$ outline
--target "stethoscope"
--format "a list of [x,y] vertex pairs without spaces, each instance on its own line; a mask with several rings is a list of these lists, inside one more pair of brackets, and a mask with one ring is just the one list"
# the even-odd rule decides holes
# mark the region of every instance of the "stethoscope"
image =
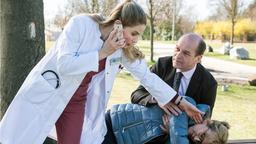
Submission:
[[[45,71],[41,74],[45,79],[49,81],[50,80],[56,80],[56,84],[55,89],[59,88],[60,86],[60,80],[58,74],[52,70],[47,70]],[[54,78],[46,78],[46,74],[52,74],[56,77]]]

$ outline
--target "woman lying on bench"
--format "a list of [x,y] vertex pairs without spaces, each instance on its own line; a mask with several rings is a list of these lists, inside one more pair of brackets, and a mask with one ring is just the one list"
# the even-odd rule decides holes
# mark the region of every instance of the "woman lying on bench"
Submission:
[[205,113],[203,123],[197,125],[193,120],[189,118],[185,112],[184,112],[178,116],[169,116],[165,115],[162,109],[157,106],[149,107],[145,107],[140,105],[134,104],[126,104],[114,105],[106,114],[106,123],[108,130],[104,140],[103,144],[164,144],[187,144],[191,143],[214,144],[226,144],[228,139],[228,135],[229,123],[215,120],[209,120],[210,109],[208,105],[202,104],[195,104],[195,101],[191,97],[186,97],[186,100],[193,104],[197,106],[198,109]]

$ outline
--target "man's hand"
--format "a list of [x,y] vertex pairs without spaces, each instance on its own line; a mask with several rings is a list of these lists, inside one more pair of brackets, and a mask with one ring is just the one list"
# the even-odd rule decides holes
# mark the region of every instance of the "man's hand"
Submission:
[[176,105],[174,103],[170,102],[166,104],[167,105],[161,106],[159,105],[160,108],[164,110],[166,114],[170,116],[172,114],[176,116],[177,116],[182,113],[181,109]]

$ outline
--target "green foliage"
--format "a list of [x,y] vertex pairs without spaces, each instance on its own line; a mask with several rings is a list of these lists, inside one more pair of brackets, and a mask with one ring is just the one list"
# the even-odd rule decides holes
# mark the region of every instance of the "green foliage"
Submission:
[[148,25],[147,24],[144,32],[142,36],[142,39],[145,40],[150,40],[150,26]]
[[165,21],[161,23],[158,25],[159,31],[159,35],[158,33],[159,37],[161,37],[161,40],[171,40],[172,30],[172,23],[171,25],[170,21]]
[[[157,23],[154,27],[154,39],[157,40],[171,40],[172,38],[171,39],[172,33],[172,25],[171,21],[167,20],[162,20],[162,21]],[[142,37],[143,40],[150,40],[150,27],[151,26],[147,25],[144,33]],[[180,37],[183,33],[181,28],[179,24],[176,24],[175,27],[175,35],[176,37]]]

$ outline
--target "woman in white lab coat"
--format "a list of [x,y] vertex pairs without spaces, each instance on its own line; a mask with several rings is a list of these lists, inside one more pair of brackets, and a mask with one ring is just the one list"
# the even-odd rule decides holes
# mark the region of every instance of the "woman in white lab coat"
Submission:
[[[116,74],[120,71],[120,63],[136,77],[140,82],[155,98],[162,107],[168,108],[170,102],[179,103],[181,108],[191,116],[199,121],[201,120],[201,112],[178,96],[176,92],[157,76],[149,71],[143,58],[143,54],[138,50],[133,47],[144,30],[146,26],[146,15],[140,6],[131,0],[127,0],[115,8],[109,18],[105,20],[96,15],[81,15],[73,17],[68,23],[56,43],[42,59],[33,69],[27,77],[15,97],[5,114],[0,124],[0,143],[5,144],[42,144],[50,131],[56,123],[58,143],[63,144],[99,144],[103,141],[106,130],[104,115],[107,104]],[[116,20],[120,20],[124,26],[123,34],[123,38],[117,38],[117,30],[113,30],[113,25]]]

